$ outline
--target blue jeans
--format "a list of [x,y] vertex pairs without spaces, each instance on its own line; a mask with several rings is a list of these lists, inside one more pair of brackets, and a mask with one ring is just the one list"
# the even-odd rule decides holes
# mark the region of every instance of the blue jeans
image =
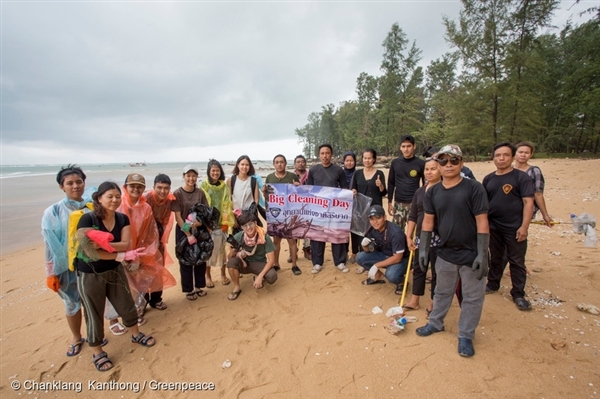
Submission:
[[[397,284],[403,283],[408,263],[408,257],[403,255],[401,262],[379,269],[384,269],[385,277],[390,283]],[[370,269],[374,264],[383,261],[389,257],[380,251],[374,252],[363,252],[365,251],[357,253],[355,262],[366,269]]]

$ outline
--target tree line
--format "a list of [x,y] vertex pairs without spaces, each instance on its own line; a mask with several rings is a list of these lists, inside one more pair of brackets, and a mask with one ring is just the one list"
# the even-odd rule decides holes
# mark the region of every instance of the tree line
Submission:
[[383,155],[396,155],[399,151],[399,141],[403,135],[412,134],[422,146],[455,143],[471,158],[488,154],[494,144],[503,141],[515,142],[525,140],[533,142],[539,151],[554,153],[590,152],[598,153],[600,142],[600,11],[596,8],[587,11],[596,13],[592,19],[575,27],[569,22],[559,33],[548,33],[552,15],[559,5],[559,0],[463,0],[458,20],[443,19],[451,50],[429,64],[424,71],[420,65],[421,51],[414,40],[411,44],[399,24],[394,23],[382,44],[384,49],[380,77],[361,72],[356,81],[357,100],[340,101],[339,107],[329,103],[308,116],[308,124],[294,130],[308,157],[316,157],[318,145],[326,142],[332,145],[336,154],[349,150],[359,151],[370,146]]

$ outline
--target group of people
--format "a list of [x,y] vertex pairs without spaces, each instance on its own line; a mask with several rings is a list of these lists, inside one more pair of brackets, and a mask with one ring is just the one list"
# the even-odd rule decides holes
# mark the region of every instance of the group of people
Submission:
[[[539,168],[527,164],[533,153],[533,145],[501,143],[494,147],[493,159],[497,170],[478,183],[464,164],[460,148],[455,145],[426,149],[423,160],[415,155],[415,139],[405,135],[400,146],[402,155],[392,161],[387,182],[383,173],[374,167],[377,155],[376,150],[368,149],[362,152],[363,169],[356,169],[356,156],[352,151],[343,155],[343,167],[333,164],[333,148],[327,143],[319,147],[320,163],[307,169],[306,160],[301,154],[294,159],[294,172],[288,172],[286,156],[279,154],[273,158],[274,171],[262,182],[248,156],[244,155],[237,160],[231,177],[226,179],[221,163],[213,159],[207,164],[206,179],[198,186],[198,169],[190,164],[183,169],[183,185],[171,193],[171,179],[165,174],[156,175],[152,189],[146,192],[145,177],[137,173],[128,174],[122,187],[113,182],[104,182],[95,190],[85,190],[86,175],[81,168],[71,164],[60,169],[56,181],[67,197],[46,209],[42,221],[48,286],[64,300],[67,321],[72,337],[66,356],[78,356],[85,341],[81,335],[83,303],[89,345],[93,352],[92,361],[99,371],[108,371],[114,366],[104,349],[104,319],[110,320],[110,329],[116,336],[130,331],[132,342],[149,347],[156,343],[153,337],[140,332],[147,305],[160,311],[168,308],[162,297],[162,290],[176,284],[166,266],[173,262],[165,246],[174,225],[182,289],[187,299],[193,301],[208,294],[205,289],[214,288],[211,269],[219,269],[221,284],[234,286],[227,299],[236,300],[242,292],[239,279],[242,274],[254,274],[252,286],[257,290],[276,281],[280,264],[281,240],[287,238],[290,251],[288,259],[294,276],[303,273],[298,265],[298,240],[284,237],[270,237],[263,226],[264,209],[261,205],[261,192],[266,193],[268,184],[314,185],[347,189],[370,198],[369,227],[362,235],[351,233],[347,244],[331,243],[334,266],[343,273],[350,271],[346,264],[357,263],[356,273],[369,273],[363,285],[382,284],[387,280],[396,285],[396,294],[401,295],[408,266],[414,268],[412,296],[404,309],[419,309],[419,300],[425,293],[427,270],[431,264],[432,299],[427,307],[428,323],[415,331],[422,337],[444,330],[443,320],[456,293],[461,306],[458,353],[463,356],[474,356],[472,341],[481,315],[485,294],[498,291],[506,264],[510,264],[511,294],[519,310],[530,310],[532,305],[525,299],[527,232],[530,221],[539,208],[547,226],[553,225],[543,197],[544,179]],[[311,273],[318,274],[323,268],[326,242],[304,239],[301,246],[305,257],[312,262]],[[217,210],[214,226],[199,216],[201,205]],[[408,264],[408,251],[419,251],[412,266]],[[180,255],[185,248],[196,257],[191,260]],[[387,194],[387,215],[382,203]]]

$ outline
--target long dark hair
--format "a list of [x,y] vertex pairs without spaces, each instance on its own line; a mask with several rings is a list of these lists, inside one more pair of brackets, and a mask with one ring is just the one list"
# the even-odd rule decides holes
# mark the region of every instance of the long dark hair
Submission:
[[99,201],[99,198],[105,193],[110,190],[115,189],[121,193],[121,190],[118,184],[108,181],[104,181],[106,182],[101,183],[97,191],[92,194],[93,203],[94,207],[94,212],[97,217],[102,220],[106,217],[106,211],[103,207]]
[[241,155],[236,162],[236,164],[232,172],[235,176],[239,174],[239,170],[238,166],[241,161],[245,159],[249,162],[249,167],[248,176],[252,176],[256,174],[253,164],[248,155]]
[[222,166],[219,161],[218,161],[214,159],[210,159],[207,165],[207,177],[212,184],[212,178],[211,180],[210,173],[211,169],[215,166],[219,168],[220,172],[220,175],[218,179],[219,181],[225,180],[225,174]]

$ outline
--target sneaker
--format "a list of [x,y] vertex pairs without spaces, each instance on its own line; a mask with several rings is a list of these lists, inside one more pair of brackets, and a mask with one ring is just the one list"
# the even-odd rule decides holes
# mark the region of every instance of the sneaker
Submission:
[[322,270],[322,266],[320,265],[314,265],[311,271],[312,274],[316,274],[320,272]]
[[530,302],[525,299],[526,298],[520,297],[519,298],[515,298],[514,301],[518,309],[522,311],[527,311],[532,309]]
[[302,273],[300,268],[296,265],[294,265],[291,269],[294,275],[300,275]]
[[474,356],[475,352],[471,339],[463,338],[459,338],[458,341],[458,352],[460,356],[466,357],[470,357]]
[[349,270],[344,263],[341,263],[337,265],[337,268],[343,273],[348,273],[349,271]]
[[443,327],[439,330],[428,323],[424,326],[416,329],[416,334],[420,336],[425,337],[433,334],[436,333],[444,331],[444,327]]
[[356,270],[356,274],[361,274],[365,271],[364,267],[360,266],[357,266]]

